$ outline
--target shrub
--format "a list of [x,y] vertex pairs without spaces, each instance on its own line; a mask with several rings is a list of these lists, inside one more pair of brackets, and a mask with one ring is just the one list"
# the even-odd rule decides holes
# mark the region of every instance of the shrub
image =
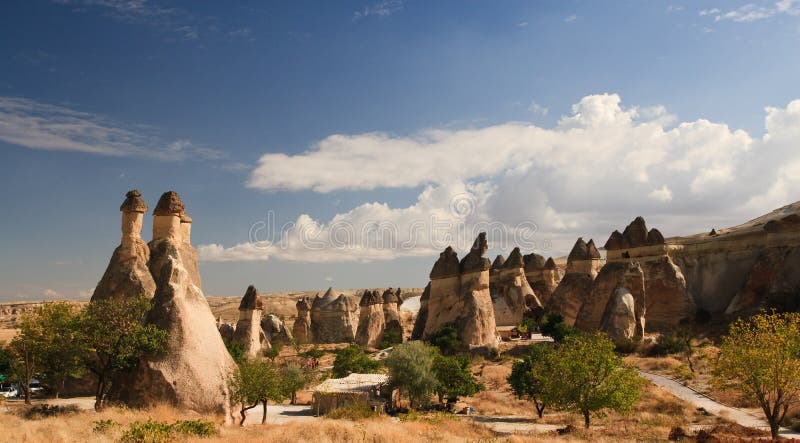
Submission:
[[177,433],[189,436],[200,437],[209,437],[217,435],[218,431],[216,425],[212,422],[200,419],[195,420],[180,420],[173,423],[172,428]]
[[333,377],[337,378],[341,378],[353,373],[377,373],[381,366],[380,362],[374,360],[358,345],[352,344],[347,347],[342,349],[337,352],[333,367]]
[[121,439],[122,443],[165,443],[174,441],[177,437],[182,436],[198,437],[203,438],[214,436],[218,434],[217,428],[213,423],[201,419],[195,420],[178,420],[171,424],[166,422],[154,421],[149,419],[144,422],[137,421],[131,424],[129,428],[123,435]]
[[665,356],[671,354],[675,354],[687,352],[690,347],[691,334],[686,329],[676,328],[662,333],[657,339],[655,344],[650,348],[649,352],[650,356]]
[[335,419],[357,420],[371,418],[377,416],[376,412],[366,405],[362,404],[351,403],[345,406],[333,409],[325,415],[326,418]]
[[394,329],[389,329],[384,332],[377,346],[380,349],[385,349],[394,346],[394,345],[402,343],[402,331]]
[[94,421],[93,432],[100,433],[104,433],[117,426],[118,426],[118,423],[111,419],[102,420]]
[[459,339],[457,330],[453,324],[447,324],[442,326],[431,335],[429,336],[428,341],[430,344],[438,348],[442,355],[453,355],[459,352],[461,348],[461,344]]
[[563,342],[567,336],[581,333],[578,329],[565,323],[562,316],[557,314],[545,314],[540,321],[540,331],[543,335],[551,337],[557,343]]
[[225,344],[228,351],[232,358],[236,363],[240,363],[241,361],[245,360],[245,356],[244,347],[242,344],[234,342],[227,342],[226,340]]
[[63,406],[57,405],[42,404],[27,408],[23,413],[23,417],[26,419],[37,419],[60,416],[62,415],[71,414],[79,412],[78,406],[74,404],[64,405]]

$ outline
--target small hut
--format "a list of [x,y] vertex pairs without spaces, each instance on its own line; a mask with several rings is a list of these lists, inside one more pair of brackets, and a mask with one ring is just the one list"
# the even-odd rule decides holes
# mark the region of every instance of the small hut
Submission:
[[383,412],[387,402],[386,398],[392,396],[389,392],[387,396],[388,382],[388,376],[384,374],[357,374],[353,373],[343,378],[329,379],[312,389],[313,393],[312,409],[318,417],[334,409],[352,405],[362,405],[377,412]]

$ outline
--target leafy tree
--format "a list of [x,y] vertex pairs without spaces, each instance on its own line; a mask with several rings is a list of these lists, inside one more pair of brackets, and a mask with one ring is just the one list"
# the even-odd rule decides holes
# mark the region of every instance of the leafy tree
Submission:
[[306,387],[310,381],[310,377],[300,366],[295,363],[289,363],[280,370],[281,384],[284,390],[284,394],[291,399],[291,403],[292,405],[296,404],[296,395],[297,391]]
[[27,313],[22,316],[19,325],[19,331],[9,344],[9,348],[13,356],[12,363],[13,370],[23,388],[26,404],[30,404],[30,381],[41,372],[42,359],[45,354],[47,337],[44,324],[39,317],[39,309],[31,313]]
[[147,355],[156,355],[164,352],[167,335],[166,331],[160,330],[156,326],[143,324],[144,315],[151,307],[151,301],[145,297],[132,297],[123,299],[112,299],[89,302],[81,313],[80,324],[80,341],[85,351],[83,355],[86,366],[98,379],[96,394],[95,409],[101,410],[112,378],[117,373],[135,368],[141,358]]
[[773,440],[777,438],[780,424],[790,408],[798,403],[798,394],[800,390],[800,313],[776,313],[761,313],[748,319],[739,319],[730,326],[728,334],[722,339],[719,357],[714,368],[714,380],[719,387],[732,387],[757,400],[769,424]]
[[438,348],[442,355],[453,355],[459,352],[461,348],[461,343],[458,337],[458,332],[455,326],[451,324],[442,325],[442,326],[428,337],[428,342],[432,345]]
[[378,361],[374,360],[359,346],[355,344],[351,344],[337,352],[333,367],[332,373],[333,377],[338,378],[344,377],[352,373],[376,373],[379,369],[381,365]]
[[229,341],[225,341],[226,348],[234,361],[238,364],[246,358],[245,354],[244,347],[241,343]]
[[279,402],[284,400],[286,396],[285,391],[281,385],[281,377],[272,361],[261,359],[245,359],[239,363],[238,369],[229,383],[232,405],[241,405],[240,413],[241,419],[239,424],[243,427],[246,417],[246,411],[256,407],[260,402],[263,406],[262,424],[266,423],[267,413],[267,404],[268,400]]
[[471,362],[468,355],[461,354],[456,356],[448,356],[436,355],[434,360],[433,371],[438,383],[436,390],[440,403],[444,398],[455,401],[461,396],[471,396],[485,389],[485,386],[476,379],[471,370],[470,366]]
[[5,379],[7,379],[14,374],[12,368],[14,356],[11,350],[6,346],[5,342],[0,342],[0,375]]
[[560,343],[568,336],[581,333],[578,329],[573,326],[570,326],[563,322],[563,316],[556,314],[546,314],[541,318],[539,327],[541,334],[551,337],[556,343]]
[[614,344],[603,334],[576,334],[565,337],[563,342],[544,358],[541,372],[537,372],[537,377],[543,381],[541,395],[543,403],[562,409],[571,410],[581,413],[584,418],[585,426],[590,427],[590,413],[602,414],[605,409],[620,411],[627,411],[638,400],[642,381],[634,369],[624,366],[620,358],[614,353]]
[[695,372],[692,359],[694,352],[694,348],[692,343],[693,335],[691,329],[687,326],[678,326],[663,333],[657,338],[656,342],[650,350],[650,355],[663,356],[673,354],[680,354],[685,358],[692,373]]
[[515,362],[512,367],[512,373],[507,379],[515,394],[520,398],[529,398],[533,403],[539,418],[542,418],[545,407],[542,397],[544,386],[543,373],[546,369],[545,364],[550,352],[552,352],[552,347],[545,345],[533,345],[523,359]]
[[77,309],[74,305],[64,302],[46,303],[35,311],[35,320],[44,326],[39,358],[42,377],[55,392],[55,397],[58,398],[66,379],[70,377],[81,377],[85,371],[85,367],[83,363],[83,349],[79,339],[80,333],[79,314]]
[[386,366],[389,368],[390,384],[408,395],[412,408],[416,405],[428,405],[431,395],[438,389],[439,382],[434,371],[434,363],[438,353],[435,347],[426,344],[420,341],[412,341],[395,346],[385,362]]
[[385,349],[393,346],[397,344],[402,343],[402,331],[395,329],[386,329],[382,335],[380,340],[377,344],[378,349]]

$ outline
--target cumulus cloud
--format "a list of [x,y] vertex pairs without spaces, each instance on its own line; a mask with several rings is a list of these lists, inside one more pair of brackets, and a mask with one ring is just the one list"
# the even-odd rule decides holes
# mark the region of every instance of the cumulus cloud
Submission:
[[383,17],[389,16],[399,11],[403,8],[403,0],[380,0],[366,6],[362,9],[354,12],[354,19],[360,19],[372,16]]
[[[447,245],[434,237],[431,213],[453,226],[471,233],[491,221],[498,230],[493,247],[507,250],[521,243],[521,231],[535,234],[525,247],[555,254],[566,253],[577,236],[594,237],[601,244],[612,230],[620,228],[636,215],[642,215],[669,236],[703,232],[709,224],[720,226],[737,223],[797,199],[800,188],[800,154],[795,145],[800,136],[800,100],[791,101],[786,107],[766,107],[766,132],[761,138],[707,119],[680,122],[662,106],[645,107],[625,106],[618,94],[597,94],[582,98],[550,129],[522,121],[469,129],[432,129],[405,136],[376,133],[329,136],[299,155],[265,154],[250,174],[249,187],[267,190],[312,190],[323,193],[390,188],[423,188],[415,203],[398,209],[383,203],[365,203],[323,222],[305,214],[297,218],[291,229],[265,243],[250,242],[230,247],[209,244],[200,249],[205,260],[245,260],[273,258],[311,261],[392,259],[400,256],[431,255]],[[329,246],[339,225],[350,225],[357,232],[375,223],[393,223],[401,233],[414,232],[414,248],[380,247],[363,234],[352,248],[323,247],[312,251],[297,240],[309,232]],[[411,234],[398,234],[398,245],[412,238]],[[461,249],[466,249],[471,238],[462,234]],[[453,208],[468,207],[462,212]]]
[[196,146],[189,140],[166,141],[156,135],[154,129],[141,126],[125,125],[102,116],[86,112],[77,111],[66,107],[42,103],[25,98],[0,96],[0,141],[28,148],[59,151],[75,151],[112,156],[131,156],[151,158],[163,160],[204,159],[217,159],[223,157],[223,153],[218,150]]
[[741,23],[752,22],[770,18],[779,15],[784,14],[792,16],[800,16],[800,2],[797,0],[780,0],[776,2],[767,4],[747,3],[735,9],[724,11],[717,8],[705,9],[698,12],[699,16],[709,16],[714,18],[714,21],[729,21]]

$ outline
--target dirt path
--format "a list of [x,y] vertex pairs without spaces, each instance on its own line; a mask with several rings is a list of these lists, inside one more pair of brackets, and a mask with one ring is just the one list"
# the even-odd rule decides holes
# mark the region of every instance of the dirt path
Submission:
[[[711,414],[722,417],[746,427],[752,428],[765,429],[769,430],[769,425],[764,419],[743,410],[721,404],[699,392],[680,383],[672,379],[659,375],[639,370],[639,373],[654,384],[668,391],[673,395],[709,412]],[[789,438],[800,438],[800,433],[786,428],[781,428],[780,435]]]

